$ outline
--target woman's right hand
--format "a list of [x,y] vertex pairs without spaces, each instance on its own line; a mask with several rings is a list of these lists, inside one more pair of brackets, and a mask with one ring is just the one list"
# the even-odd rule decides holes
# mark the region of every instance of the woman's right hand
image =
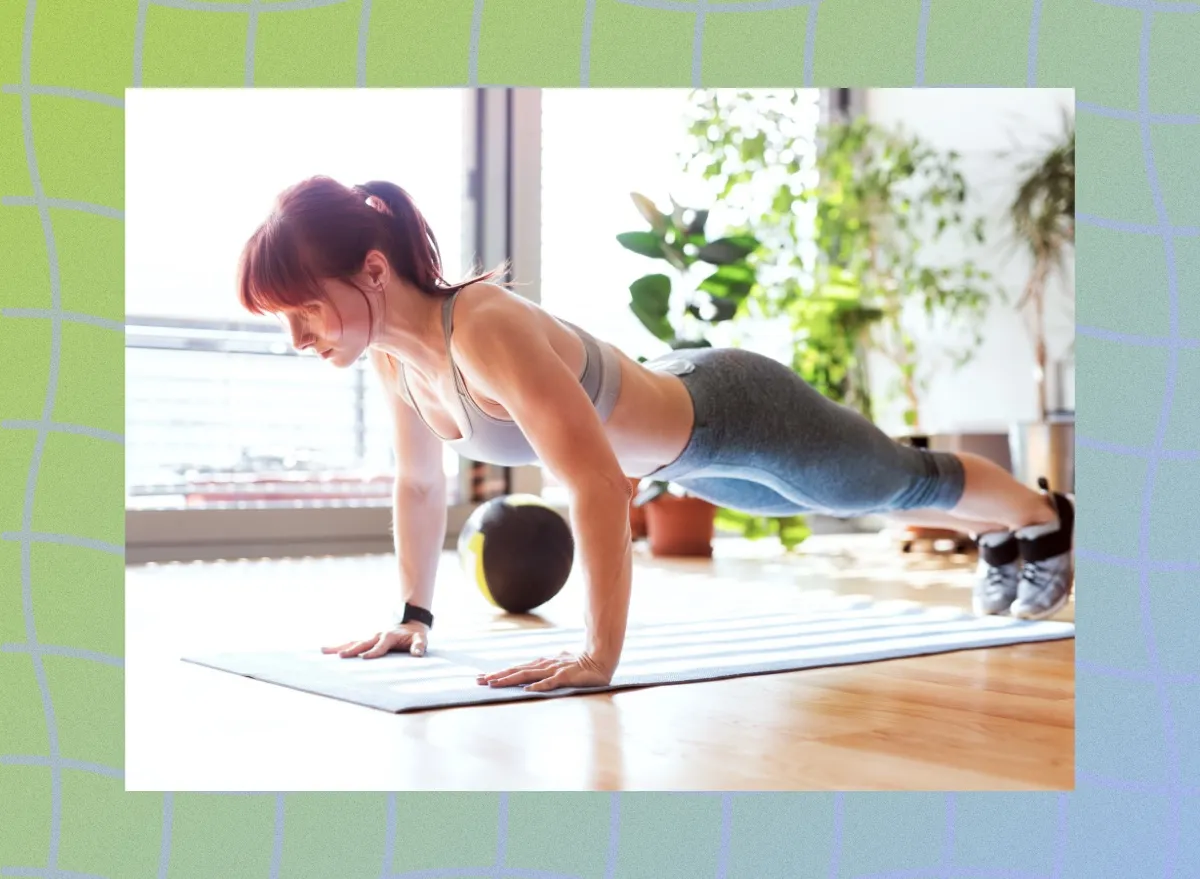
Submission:
[[366,659],[382,657],[390,652],[409,652],[414,656],[422,656],[427,648],[429,628],[422,623],[412,621],[405,623],[399,623],[388,629],[362,640],[348,642],[338,646],[321,648],[324,654],[337,654],[343,658],[360,657]]

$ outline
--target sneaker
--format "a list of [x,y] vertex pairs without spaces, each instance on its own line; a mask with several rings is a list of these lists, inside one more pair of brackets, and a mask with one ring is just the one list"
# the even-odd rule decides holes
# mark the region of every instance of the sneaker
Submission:
[[1023,564],[1017,599],[1010,610],[1014,616],[1029,620],[1045,619],[1055,615],[1068,603],[1073,586],[1074,570],[1073,545],[1074,505],[1065,495],[1050,491],[1046,479],[1040,478],[1038,484],[1057,512],[1058,522],[1051,525],[1052,530],[1039,526],[1018,530],[1017,535]]
[[1021,574],[1020,553],[1018,541],[1012,532],[1001,532],[996,534],[987,534],[979,536],[979,561],[973,591],[973,607],[976,615],[1003,615],[1009,613],[1009,608],[1017,598]]

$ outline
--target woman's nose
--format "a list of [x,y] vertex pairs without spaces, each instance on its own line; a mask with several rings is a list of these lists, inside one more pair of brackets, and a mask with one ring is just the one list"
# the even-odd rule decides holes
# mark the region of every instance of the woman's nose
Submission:
[[296,320],[289,320],[288,324],[288,329],[294,349],[298,351],[302,351],[312,345],[312,340],[311,335],[306,333]]

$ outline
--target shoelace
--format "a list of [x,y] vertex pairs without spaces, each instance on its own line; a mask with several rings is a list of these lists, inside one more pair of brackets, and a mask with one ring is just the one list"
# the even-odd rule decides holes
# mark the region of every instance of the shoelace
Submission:
[[1053,566],[1037,562],[1027,562],[1023,568],[1023,579],[1030,581],[1040,590],[1046,590],[1054,584],[1056,572]]
[[1022,577],[1026,585],[1031,585],[1035,588],[1033,594],[1024,599],[1035,607],[1049,607],[1057,597],[1054,587],[1059,580],[1058,573],[1054,564],[1035,562],[1028,562],[1023,566]]
[[986,576],[986,582],[988,589],[989,595],[1004,594],[1011,586],[1007,580],[1004,568],[996,566],[991,566],[987,569]]

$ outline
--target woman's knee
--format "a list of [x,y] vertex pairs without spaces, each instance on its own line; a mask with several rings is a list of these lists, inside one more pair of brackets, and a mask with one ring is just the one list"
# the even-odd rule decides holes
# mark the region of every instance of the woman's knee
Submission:
[[890,508],[897,510],[930,509],[948,510],[956,506],[962,496],[965,486],[965,472],[961,460],[953,453],[900,447],[906,454],[902,455],[901,468],[908,478],[904,480],[890,503]]

